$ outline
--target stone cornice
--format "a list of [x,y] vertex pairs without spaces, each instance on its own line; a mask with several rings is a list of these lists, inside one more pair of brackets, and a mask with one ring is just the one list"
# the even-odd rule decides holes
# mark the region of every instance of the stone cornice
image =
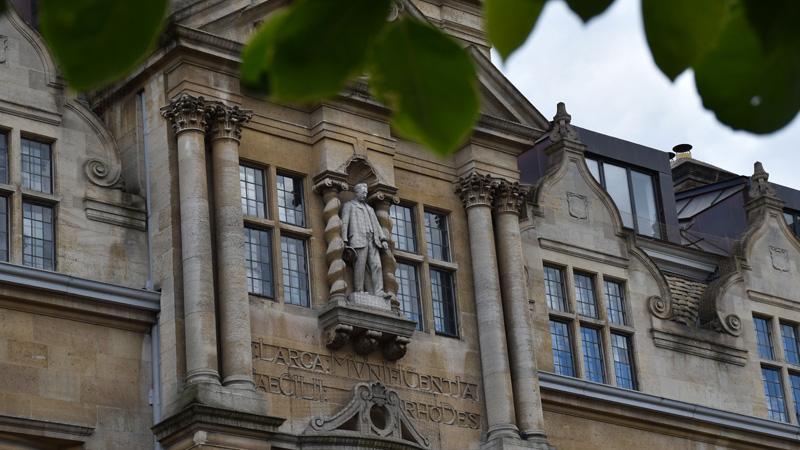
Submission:
[[494,194],[494,189],[496,185],[496,181],[489,174],[481,175],[475,172],[473,172],[466,177],[462,177],[458,180],[455,192],[460,197],[465,209],[475,206],[486,206],[491,207]]
[[51,421],[45,421],[28,418],[19,417],[4,415],[0,415],[0,431],[4,431],[23,434],[63,440],[78,443],[85,442],[94,432],[94,428]]
[[161,108],[161,115],[170,122],[176,134],[188,131],[197,131],[205,134],[208,118],[207,103],[203,97],[196,97],[186,93],[182,93],[171,100],[169,104]]
[[251,120],[253,114],[251,110],[240,109],[239,106],[228,106],[221,103],[213,103],[208,107],[208,111],[211,124],[211,139],[231,139],[239,142],[241,139],[242,126]]

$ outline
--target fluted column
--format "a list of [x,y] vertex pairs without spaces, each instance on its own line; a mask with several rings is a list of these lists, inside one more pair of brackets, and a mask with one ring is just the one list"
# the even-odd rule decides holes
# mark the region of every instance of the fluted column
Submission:
[[210,107],[213,185],[215,204],[216,259],[218,269],[217,288],[219,306],[222,374],[223,385],[254,390],[252,373],[251,334],[249,301],[247,292],[244,251],[243,218],[241,202],[239,163],[239,146],[242,125],[251,119],[252,112],[229,106],[215,104]]
[[494,204],[499,269],[509,349],[509,357],[517,423],[522,436],[528,438],[545,438],[543,417],[532,334],[523,266],[522,245],[519,223],[519,215],[524,199],[518,183],[501,180],[495,189]]
[[389,251],[382,251],[380,255],[382,268],[385,293],[390,296],[391,310],[399,313],[400,309],[399,302],[397,298],[398,286],[395,273],[397,267],[397,263],[393,253],[395,244],[392,237],[392,233],[393,223],[390,214],[390,205],[399,203],[399,199],[395,195],[396,189],[391,187],[379,186],[369,200],[375,210],[377,218],[389,243]]
[[205,154],[205,131],[207,123],[207,105],[204,98],[182,94],[162,109],[162,115],[171,122],[177,139],[182,262],[185,333],[186,337],[186,383],[200,383],[204,382],[219,383],[211,240]]
[[506,437],[520,438],[515,422],[513,394],[507,348],[503,312],[492,221],[492,201],[494,182],[490,176],[473,173],[459,181],[456,191],[461,198],[467,213],[477,319],[485,404],[488,427],[487,440]]
[[323,211],[323,219],[325,223],[324,237],[327,245],[326,252],[326,262],[328,266],[327,281],[329,288],[329,301],[346,301],[347,283],[345,279],[346,265],[342,258],[345,246],[341,236],[342,223],[340,216],[341,201],[339,199],[339,193],[348,189],[344,175],[329,172],[325,172],[315,177],[313,191],[322,195],[324,204]]

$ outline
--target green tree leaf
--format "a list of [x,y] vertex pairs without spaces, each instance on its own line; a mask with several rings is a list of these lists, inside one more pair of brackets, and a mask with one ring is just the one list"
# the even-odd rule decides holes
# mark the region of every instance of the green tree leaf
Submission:
[[83,90],[100,87],[111,82],[128,73],[151,51],[161,30],[167,10],[168,0],[111,1],[107,0],[41,0],[39,14],[40,30],[67,81],[74,89]]
[[242,52],[242,63],[240,69],[240,80],[245,87],[255,93],[266,95],[270,93],[270,86],[268,68],[272,66],[274,58],[276,36],[288,13],[288,9],[281,9],[273,14],[259,29],[244,48]]
[[438,154],[444,155],[455,152],[471,133],[479,112],[479,100],[475,68],[469,55],[454,41],[438,30],[415,20],[403,19],[389,25],[377,41],[372,54],[371,86],[375,94],[395,112],[391,124],[400,135],[419,142]]
[[6,4],[5,0],[0,0],[0,14],[2,14],[5,12],[6,8]]
[[488,38],[503,58],[507,58],[519,47],[525,42],[532,30],[542,10],[546,0],[485,0],[484,5],[484,13]]
[[731,17],[719,39],[718,46],[708,54],[702,62],[694,66],[696,86],[706,108],[712,110],[719,121],[736,129],[742,129],[756,133],[769,133],[781,128],[790,122],[800,108],[800,53],[795,42],[788,41],[768,49],[763,46],[755,29],[748,19],[742,5],[731,11]]
[[800,45],[800,3],[796,0],[773,0],[769,1],[757,0],[744,0],[748,20],[758,35],[763,45],[770,49],[789,41],[794,42],[795,45]]
[[568,6],[582,19],[584,23],[604,12],[613,2],[615,0],[567,0]]
[[656,65],[669,78],[673,80],[686,69],[701,61],[709,51],[714,48],[730,14],[731,2],[726,0],[642,0],[642,14],[647,40]]
[[[245,80],[249,87],[251,81],[260,80],[252,87],[264,88],[263,81],[268,80],[269,93],[277,100],[291,102],[308,102],[335,95],[341,92],[347,81],[362,70],[370,46],[380,31],[386,24],[391,4],[391,0],[352,0],[342,1],[320,0],[300,0],[290,6],[286,16],[278,16],[277,23],[268,23],[254,36],[252,45],[256,46],[245,52],[243,65],[249,71]],[[251,60],[258,57],[260,61]]]

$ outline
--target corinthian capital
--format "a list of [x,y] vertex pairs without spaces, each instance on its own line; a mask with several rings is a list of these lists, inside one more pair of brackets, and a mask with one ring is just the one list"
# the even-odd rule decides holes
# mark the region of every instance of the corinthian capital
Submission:
[[498,213],[505,213],[520,214],[524,200],[524,193],[518,182],[512,182],[505,180],[498,180],[494,194],[494,202],[493,206]]
[[219,103],[214,103],[209,106],[208,111],[211,122],[211,139],[232,139],[240,142],[242,126],[252,118],[252,111],[241,109],[237,106],[229,106]]
[[184,93],[176,97],[167,105],[161,108],[161,115],[170,121],[176,134],[191,130],[205,132],[207,123],[207,103],[203,97],[197,97]]
[[492,206],[493,190],[497,182],[489,175],[480,175],[474,172],[469,175],[459,179],[455,192],[460,196],[465,208],[469,208],[473,206]]

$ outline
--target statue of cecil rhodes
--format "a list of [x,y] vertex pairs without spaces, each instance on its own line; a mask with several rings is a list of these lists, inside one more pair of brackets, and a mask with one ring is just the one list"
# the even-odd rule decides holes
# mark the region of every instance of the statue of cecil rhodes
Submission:
[[374,209],[366,203],[368,189],[366,183],[359,183],[354,186],[355,198],[349,201],[343,205],[341,214],[342,224],[342,238],[346,247],[345,254],[353,265],[354,281],[353,292],[365,292],[365,279],[368,272],[371,283],[366,284],[370,293],[379,296],[384,296],[382,268],[380,258],[380,252],[389,250],[387,238],[377,219]]

